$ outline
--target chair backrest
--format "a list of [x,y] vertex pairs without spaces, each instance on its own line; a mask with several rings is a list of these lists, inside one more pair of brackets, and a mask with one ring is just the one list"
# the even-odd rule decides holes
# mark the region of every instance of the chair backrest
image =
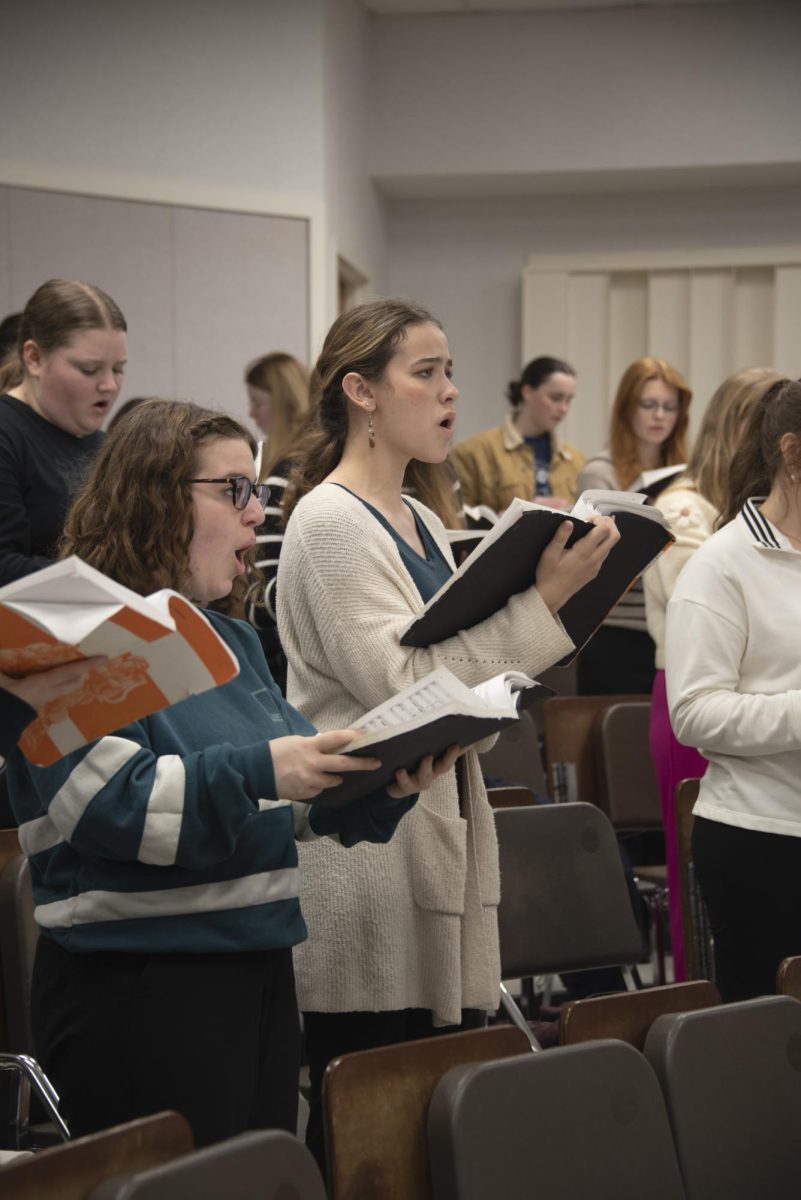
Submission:
[[598,801],[616,829],[642,830],[662,828],[663,820],[655,770],[649,747],[650,700],[610,704],[598,713],[592,727],[599,789]]
[[111,1176],[143,1169],[189,1153],[194,1149],[190,1125],[176,1112],[163,1112],[60,1145],[10,1163],[0,1171],[0,1200],[87,1200],[93,1189],[103,1180]]
[[496,1062],[457,1067],[447,1073],[436,1087],[429,1111],[427,1128],[434,1200],[476,1200],[534,1196],[557,1200],[591,1197],[595,1200],[640,1196],[655,1200],[682,1200],[684,1194],[664,1104],[654,1073],[641,1055],[623,1042],[601,1041]]
[[525,1035],[513,1026],[499,1025],[486,1029],[450,1034],[341,1056],[327,1066],[323,1084],[323,1103],[330,1197],[334,1200],[426,1200],[431,1196],[425,1133],[425,1118],[431,1095],[441,1076],[456,1064],[500,1058],[531,1051]]
[[690,979],[714,979],[714,963],[710,929],[705,905],[695,878],[692,847],[693,808],[698,796],[700,782],[697,778],[680,781],[676,789],[676,841],[679,866],[680,894],[686,977]]
[[790,996],[797,1000],[801,1001],[801,956],[793,956],[783,959],[777,971],[777,993]]
[[534,792],[545,795],[547,790],[543,765],[540,752],[538,734],[534,720],[529,710],[523,710],[518,720],[501,731],[493,747],[481,755],[481,769],[485,776],[498,778],[506,784],[523,786]]
[[549,804],[495,810],[502,882],[499,921],[502,977],[509,978],[637,962],[643,951],[613,829],[605,815],[591,804]]
[[136,1172],[107,1179],[92,1190],[88,1200],[226,1200],[325,1200],[325,1189],[319,1169],[310,1152],[297,1138],[281,1129],[246,1133],[172,1161]]
[[692,981],[645,988],[637,991],[615,993],[570,1001],[562,1005],[559,1020],[559,1040],[561,1045],[570,1045],[592,1040],[613,1038],[624,1041],[641,1051],[650,1027],[656,1018],[664,1013],[683,1012],[719,1005],[722,1001],[717,987],[708,981]]
[[768,996],[694,1012],[661,1016],[654,1022],[646,1038],[645,1051],[662,1085],[689,1200],[707,1200],[711,1197],[744,1200],[797,1196],[799,1189],[799,1129],[801,1125],[801,1002],[785,996]]
[[0,957],[5,1005],[5,1044],[0,1048],[16,1053],[34,1053],[30,1023],[30,995],[34,961],[38,936],[38,930],[34,920],[34,906],[28,861],[17,849],[17,854],[8,859],[0,872]]
[[528,788],[519,786],[499,786],[487,788],[487,797],[491,808],[503,808],[525,806],[529,806],[537,803],[536,797]]
[[542,706],[543,735],[548,792],[553,801],[598,803],[598,798],[593,730],[595,720],[599,712],[615,703],[650,700],[649,696],[602,695],[598,696],[557,696],[546,699]]

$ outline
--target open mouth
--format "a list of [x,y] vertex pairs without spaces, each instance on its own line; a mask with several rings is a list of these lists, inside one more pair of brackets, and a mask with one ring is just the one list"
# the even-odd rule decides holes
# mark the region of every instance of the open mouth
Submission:
[[452,414],[440,421],[440,428],[442,428],[449,432],[452,432],[455,424],[455,416]]

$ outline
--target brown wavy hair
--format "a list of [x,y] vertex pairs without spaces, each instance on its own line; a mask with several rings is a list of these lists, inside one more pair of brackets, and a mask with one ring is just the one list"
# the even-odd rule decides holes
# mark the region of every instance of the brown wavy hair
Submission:
[[284,497],[283,514],[287,521],[297,502],[332,472],[342,458],[348,431],[348,409],[341,382],[348,373],[355,372],[372,382],[379,381],[411,325],[430,323],[441,325],[425,308],[410,301],[399,299],[380,299],[357,306],[338,317],[330,328],[311,376],[311,414],[303,436]]
[[687,434],[688,412],[693,393],[678,370],[665,360],[646,355],[629,365],[619,383],[610,418],[609,449],[620,487],[624,489],[631,485],[644,468],[638,457],[637,444],[632,425],[632,419],[644,386],[649,380],[658,379],[677,390],[680,405],[677,421],[671,434],[660,447],[660,467],[681,464],[687,461]]
[[121,310],[108,294],[95,285],[76,280],[53,278],[40,285],[29,299],[21,316],[14,348],[0,367],[0,391],[6,391],[23,383],[25,376],[23,346],[31,339],[45,355],[68,344],[76,334],[95,329],[127,331],[127,324]]
[[[782,379],[765,393],[760,404],[754,408],[731,463],[728,492],[718,523],[719,528],[735,518],[750,497],[766,497],[776,482],[783,478],[795,489],[797,479],[801,474],[801,382]],[[782,451],[781,442],[786,433],[792,435],[793,443],[788,454]]]
[[200,447],[210,440],[221,438],[245,441],[255,456],[256,441],[244,426],[226,414],[183,401],[149,399],[130,411],[106,438],[85,483],[69,511],[59,557],[75,554],[113,579],[144,595],[164,587],[184,592],[189,580],[189,552],[194,531],[192,487]]

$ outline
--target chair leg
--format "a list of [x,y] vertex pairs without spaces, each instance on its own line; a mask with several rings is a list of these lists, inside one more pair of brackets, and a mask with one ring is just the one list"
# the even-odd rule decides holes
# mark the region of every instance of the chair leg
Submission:
[[504,984],[501,982],[501,1001],[503,1006],[513,1023],[526,1034],[532,1051],[538,1052],[542,1050],[542,1046],[532,1032],[530,1027],[523,1014]]
[[[16,1072],[19,1082],[17,1097],[15,1122],[17,1143],[27,1142],[30,1134],[29,1115],[30,1090],[33,1089],[62,1140],[66,1141],[70,1140],[70,1132],[58,1110],[59,1096],[37,1061],[30,1056],[0,1053],[0,1071]],[[19,1144],[15,1148],[22,1149],[28,1146]]]

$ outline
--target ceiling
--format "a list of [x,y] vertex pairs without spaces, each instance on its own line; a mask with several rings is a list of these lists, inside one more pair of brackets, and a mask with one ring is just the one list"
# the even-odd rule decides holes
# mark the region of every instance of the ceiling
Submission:
[[563,11],[587,9],[611,9],[661,7],[687,5],[744,3],[749,0],[360,0],[364,8],[378,14],[436,14],[476,12]]

